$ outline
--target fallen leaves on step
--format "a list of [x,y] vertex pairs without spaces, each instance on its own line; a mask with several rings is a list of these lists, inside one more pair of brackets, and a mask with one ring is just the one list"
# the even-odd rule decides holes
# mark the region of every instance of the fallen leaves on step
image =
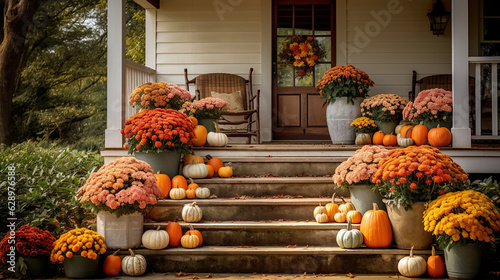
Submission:
[[180,272],[176,274],[176,277],[180,277],[192,275],[192,273],[187,273],[180,271]]
[[212,276],[213,275],[209,274],[204,277],[206,278],[212,278]]
[[355,278],[355,275],[349,272],[346,276],[350,277],[351,278]]
[[192,279],[194,280],[198,280],[200,278],[197,276],[193,276]]
[[288,245],[287,248],[296,248],[297,247],[296,243],[295,245]]

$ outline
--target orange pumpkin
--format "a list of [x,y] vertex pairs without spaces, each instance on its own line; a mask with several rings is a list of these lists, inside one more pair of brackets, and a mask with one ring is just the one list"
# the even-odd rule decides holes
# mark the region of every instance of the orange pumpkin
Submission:
[[188,117],[188,118],[192,123],[193,127],[197,126],[198,125],[198,121],[196,117],[192,116]]
[[437,255],[436,254],[434,246],[432,246],[432,255],[428,257],[427,264],[427,272],[429,276],[437,278],[438,277],[443,277],[445,273],[445,265],[443,260],[441,256]]
[[332,202],[325,205],[326,210],[329,222],[334,222],[335,220],[334,218],[335,214],[339,212],[339,205],[335,203],[335,194],[336,196],[335,192],[332,196]]
[[187,181],[184,176],[180,175],[177,175],[172,178],[172,188],[182,188],[186,190],[187,190],[188,186],[187,185]]
[[412,137],[411,137],[414,141],[415,145],[420,146],[418,145],[423,145],[427,144],[427,139],[429,130],[428,130],[427,126],[423,125],[424,124],[419,124],[414,127],[412,133]]
[[378,132],[375,132],[372,139],[372,143],[375,145],[383,145],[383,139],[385,135],[385,133],[381,131],[376,131]]
[[200,186],[194,182],[192,178],[189,178],[190,182],[190,183],[187,188],[188,190],[191,189],[195,190]]
[[217,158],[218,157],[213,157],[209,155],[206,156],[206,157],[208,160],[207,164],[208,164],[212,166],[214,170],[214,175],[217,176],[218,176],[219,167],[220,168],[224,166],[224,165],[221,159]]
[[206,164],[208,171],[208,175],[204,178],[211,178],[213,177],[215,172],[213,166],[209,164]]
[[369,248],[387,248],[391,245],[393,236],[392,232],[392,228],[387,214],[384,210],[379,210],[378,206],[375,202],[373,205],[373,210],[368,210],[363,216],[361,221],[360,230],[363,236],[365,245]]
[[196,235],[199,239],[199,245],[197,246],[201,246],[203,242],[203,237],[200,231],[194,229],[192,225],[190,223],[190,230],[185,233],[184,235]]
[[360,211],[354,210],[352,210],[347,213],[346,218],[347,220],[351,219],[351,222],[355,224],[359,224],[360,223],[362,219],[362,215]]
[[220,167],[218,173],[219,177],[224,178],[228,178],[232,176],[233,174],[233,170],[230,163],[226,166]]
[[189,189],[187,190],[186,191],[186,197],[189,199],[194,199],[196,196],[195,189]]
[[403,138],[411,138],[412,133],[413,129],[413,126],[411,125],[406,125],[402,127],[400,133]]
[[195,135],[195,139],[191,139],[191,143],[196,147],[201,147],[205,145],[206,144],[207,136],[207,131],[205,127],[201,125],[196,125],[193,129]]
[[200,163],[204,163],[204,159],[201,156],[192,154],[188,154],[184,156],[182,160],[183,164],[183,165],[196,164]]
[[154,174],[157,184],[161,191],[161,198],[168,198],[170,190],[171,190],[171,181],[169,176],[165,174],[160,174],[159,172],[155,174]]
[[167,233],[169,234],[169,246],[172,247],[177,247],[180,245],[182,236],[182,229],[179,223],[176,222],[177,218],[175,218],[174,221],[169,222],[166,228]]
[[445,127],[439,127],[439,124],[437,128],[432,128],[428,133],[428,140],[430,145],[437,147],[444,147],[449,146],[452,140],[452,135],[449,129]]
[[121,258],[116,254],[121,250],[116,250],[113,254],[106,257],[103,264],[103,271],[106,276],[117,276],[121,271]]
[[383,138],[383,145],[386,146],[397,146],[397,136],[392,134],[386,134]]

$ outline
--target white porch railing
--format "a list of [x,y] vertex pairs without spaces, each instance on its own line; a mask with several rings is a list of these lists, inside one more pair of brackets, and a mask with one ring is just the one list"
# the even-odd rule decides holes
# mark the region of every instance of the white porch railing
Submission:
[[498,115],[499,111],[498,102],[498,92],[499,88],[498,71],[498,66],[500,63],[500,57],[488,56],[490,57],[469,57],[469,64],[474,65],[475,79],[474,104],[475,117],[474,124],[474,130],[472,134],[472,139],[481,140],[500,140],[500,137],[498,131]]
[[155,70],[141,64],[139,64],[130,60],[125,60],[125,67],[126,65],[125,74],[125,90],[123,98],[124,102],[125,120],[131,116],[136,113],[136,109],[129,105],[128,101],[130,95],[136,87],[142,84],[149,82],[156,82],[156,72]]

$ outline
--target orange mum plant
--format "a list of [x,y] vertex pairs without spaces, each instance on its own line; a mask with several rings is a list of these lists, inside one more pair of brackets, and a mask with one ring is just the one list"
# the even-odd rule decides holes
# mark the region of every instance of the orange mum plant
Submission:
[[58,240],[54,244],[50,258],[51,262],[63,261],[67,258],[69,259],[76,255],[80,255],[83,257],[96,260],[99,254],[104,254],[107,248],[105,244],[104,239],[101,235],[94,231],[84,228],[78,228],[67,232],[60,236]]
[[440,152],[440,150],[426,145],[420,146],[410,146],[405,148],[390,150],[387,158],[383,159],[379,162],[377,171],[372,175],[372,183],[375,183],[374,190],[378,191],[385,198],[390,199],[389,203],[395,204],[397,206],[404,206],[406,210],[410,209],[412,204],[416,202],[425,202],[430,201],[448,192],[453,191],[460,190],[464,188],[468,178],[468,174],[450,157]]
[[150,109],[161,108],[178,110],[182,108],[183,103],[191,100],[191,94],[185,89],[175,84],[163,82],[159,82],[157,83],[146,83],[139,86],[134,90],[130,96],[129,101],[130,105],[135,106],[141,109]]
[[170,109],[162,109],[158,108],[153,110],[144,110],[132,116],[125,122],[124,127],[121,132],[125,136],[126,140],[125,149],[128,149],[130,154],[136,151],[150,153],[155,152],[157,153],[165,151],[179,151],[184,154],[190,154],[192,150],[191,139],[195,137],[193,130],[192,124],[187,115],[178,111]]
[[336,66],[327,71],[319,81],[316,86],[316,90],[319,91],[322,100],[323,100],[328,104],[334,103],[337,97],[347,97],[347,102],[354,104],[353,98],[363,97],[363,98],[368,96],[369,87],[373,86],[374,82],[369,77],[366,73],[354,67],[353,65],[348,64],[346,65],[342,65]]

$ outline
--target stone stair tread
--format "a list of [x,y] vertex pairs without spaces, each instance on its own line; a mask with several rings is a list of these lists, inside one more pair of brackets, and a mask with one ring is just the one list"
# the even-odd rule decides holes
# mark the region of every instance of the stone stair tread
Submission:
[[331,175],[326,175],[324,176],[277,176],[265,177],[257,176],[253,177],[247,176],[249,177],[241,177],[219,178],[215,177],[208,179],[194,179],[195,182],[199,184],[206,184],[213,183],[211,184],[234,183],[241,183],[248,184],[252,183],[259,184],[285,183],[305,183],[303,184],[312,183],[331,183],[333,188],[335,186],[332,180]]
[[[203,221],[196,223],[179,222],[182,228],[187,228],[191,225],[198,230],[216,230],[221,229],[228,230],[226,229],[243,230],[269,230],[273,229],[286,230],[290,229],[305,230],[309,229],[318,230],[338,230],[347,228],[347,223],[319,223],[312,221]],[[144,224],[145,228],[156,228],[157,226],[166,227],[167,223],[153,223],[145,222]],[[353,224],[352,227],[359,230],[360,224]]]
[[155,206],[179,206],[190,203],[195,202],[200,206],[215,206],[236,205],[278,205],[319,205],[320,202],[323,206],[327,203],[331,202],[331,198],[304,198],[300,197],[268,198],[253,198],[246,196],[242,197],[236,198],[191,199],[175,200],[169,199],[159,200]]
[[249,162],[247,163],[256,162],[274,162],[278,163],[283,162],[289,163],[298,162],[298,163],[303,162],[336,162],[340,163],[344,161],[349,157],[345,156],[322,156],[306,157],[284,156],[273,156],[269,155],[265,156],[259,155],[261,156],[244,157],[246,156],[222,156],[218,157],[224,162]]
[[[164,250],[134,249],[134,253],[145,255],[251,255],[311,255],[309,254],[318,255],[409,255],[410,250],[393,248],[378,249],[368,248],[363,246],[356,249],[345,249],[335,246],[296,246],[291,245],[287,246],[203,246],[192,249],[188,249],[180,247],[163,249]],[[432,250],[414,250],[414,255],[430,255]],[[127,256],[129,251],[123,250],[118,253]],[[436,254],[443,254],[443,251],[437,251]]]

